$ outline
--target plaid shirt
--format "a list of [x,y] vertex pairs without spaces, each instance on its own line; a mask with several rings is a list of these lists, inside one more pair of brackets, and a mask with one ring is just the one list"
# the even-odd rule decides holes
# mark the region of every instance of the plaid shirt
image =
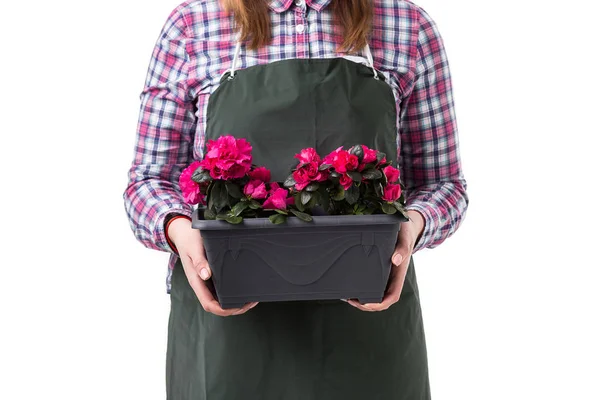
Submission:
[[[167,294],[171,287],[171,273],[178,256],[168,244],[164,228],[165,217],[172,213],[190,216],[194,209],[183,201],[178,185],[179,173],[193,160],[203,158],[205,118],[209,95],[217,88],[221,75],[230,67],[235,47],[236,34],[233,30],[233,18],[222,10],[217,0],[188,0],[177,6],[169,15],[156,41],[142,92],[134,155],[123,197],[126,212],[135,237],[146,247],[170,253],[167,280]],[[413,251],[436,247],[456,231],[464,218],[468,203],[466,184],[461,167],[450,72],[441,36],[434,21],[422,8],[407,0],[374,0],[374,28],[370,44],[376,68],[384,74],[394,94],[398,111],[398,163],[405,188],[407,209],[420,211],[425,217],[424,231]],[[346,56],[338,52],[331,11],[327,6],[331,0],[270,0],[273,40],[269,46],[251,52],[243,46],[237,69],[292,58],[325,58]]]

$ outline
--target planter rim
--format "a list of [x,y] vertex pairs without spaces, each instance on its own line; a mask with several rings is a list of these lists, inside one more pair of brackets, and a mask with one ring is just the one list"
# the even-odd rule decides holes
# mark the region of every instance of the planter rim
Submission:
[[233,224],[220,220],[206,220],[201,217],[202,208],[198,208],[193,212],[192,219],[192,228],[204,230],[226,230],[256,228],[277,229],[283,229],[291,227],[313,227],[317,226],[321,227],[344,226],[367,225],[381,225],[396,224],[409,221],[403,215],[398,213],[394,214],[351,215],[322,215],[312,216],[313,221],[309,222],[305,222],[294,216],[289,216],[284,224],[273,224],[267,217],[257,218],[246,218],[239,224]]

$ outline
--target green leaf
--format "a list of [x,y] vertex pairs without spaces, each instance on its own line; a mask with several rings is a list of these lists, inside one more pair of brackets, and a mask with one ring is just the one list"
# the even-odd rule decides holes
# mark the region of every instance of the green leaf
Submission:
[[353,184],[349,189],[345,191],[345,198],[349,204],[353,204],[357,202],[359,198],[360,193],[359,188],[355,185]]
[[382,172],[380,170],[372,169],[368,169],[363,171],[362,176],[364,179],[373,180],[382,178],[383,176]]
[[328,204],[329,194],[328,188],[324,186],[326,185],[320,185],[318,192],[320,195],[319,203],[324,206]]
[[290,174],[286,179],[284,182],[284,187],[288,187],[286,188],[292,187],[296,185],[296,182],[293,176],[293,174]]
[[319,183],[315,182],[313,182],[307,186],[303,189],[309,192],[314,192],[318,190],[320,186]]
[[230,182],[226,182],[225,184],[228,194],[234,198],[235,199],[240,199],[244,196],[240,189],[238,185]]
[[318,169],[319,171],[323,171],[329,169],[331,166],[331,164],[321,164]]
[[250,205],[249,202],[245,201],[243,201],[236,203],[232,208],[232,215],[235,217],[240,216],[244,210],[251,206]]
[[313,195],[309,192],[303,191],[301,193],[301,202],[304,206],[305,205],[311,200],[312,196]]
[[311,215],[304,213],[293,209],[289,210],[297,217],[303,221],[307,222],[311,222],[313,219]]
[[362,175],[360,172],[352,171],[348,171],[347,174],[354,182],[361,182],[362,180]]
[[374,186],[376,195],[379,197],[382,197],[384,193],[383,187],[381,183],[382,182],[376,182]]
[[191,179],[197,183],[203,183],[203,182],[211,180],[212,178],[210,175],[209,171],[205,171],[202,166],[196,169],[196,170],[193,174],[191,178]]
[[298,210],[303,211],[305,210],[303,203],[302,205],[301,197],[301,193],[299,193],[294,196],[295,204],[296,208],[298,208]]
[[281,214],[274,214],[270,216],[269,215],[269,220],[274,224],[281,224],[285,222],[287,218],[287,217]]
[[240,216],[228,216],[230,217],[226,218],[226,221],[232,224],[238,224],[242,222],[243,220],[244,219]]
[[395,214],[397,210],[396,209],[393,205],[386,202],[382,204],[382,211],[387,214]]
[[403,211],[403,207],[402,204],[397,201],[396,201],[392,203],[395,208],[399,211]]
[[275,209],[272,211],[274,211],[280,214],[284,215],[288,215],[288,212],[285,210]]
[[229,212],[221,212],[216,215],[216,219],[219,220],[226,220],[232,216]]
[[221,181],[216,181],[211,191],[210,196],[213,202],[215,210],[219,212],[227,205],[229,200],[227,190],[224,183]]
[[407,219],[409,219],[409,217],[403,205],[397,201],[393,203],[393,205],[397,211],[401,214]]
[[337,172],[337,171],[333,171],[330,173],[330,177],[335,178],[339,178],[341,176],[340,173]]
[[333,200],[338,201],[344,200],[345,196],[345,191],[344,189],[341,185],[336,188],[333,196]]
[[249,207],[254,210],[259,209],[263,206],[257,201],[253,199],[249,201]]
[[204,211],[204,219],[209,220],[215,220],[216,218],[216,214],[212,209],[206,208]]
[[386,154],[378,150],[377,151],[377,163],[379,164],[386,156]]
[[359,162],[362,162],[364,155],[364,151],[361,145],[354,145],[349,151],[349,153],[357,156],[359,160]]

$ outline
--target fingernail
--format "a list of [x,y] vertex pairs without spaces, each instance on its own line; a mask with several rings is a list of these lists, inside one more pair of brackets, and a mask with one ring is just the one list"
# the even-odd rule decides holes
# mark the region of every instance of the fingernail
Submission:
[[392,260],[395,265],[399,265],[400,264],[402,260],[402,256],[400,254],[396,254],[393,258],[393,260]]
[[209,277],[209,273],[207,269],[205,268],[203,268],[200,273],[200,275],[203,280],[207,280]]

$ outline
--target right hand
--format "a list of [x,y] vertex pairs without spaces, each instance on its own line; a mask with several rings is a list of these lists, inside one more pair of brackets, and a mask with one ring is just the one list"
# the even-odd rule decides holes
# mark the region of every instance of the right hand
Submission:
[[191,222],[184,218],[179,218],[171,223],[167,234],[176,247],[182,262],[183,267],[189,283],[205,311],[221,316],[241,315],[256,306],[257,302],[248,303],[241,308],[223,309],[214,297],[205,282],[210,278],[212,274],[205,252],[201,235],[199,230],[191,228]]

